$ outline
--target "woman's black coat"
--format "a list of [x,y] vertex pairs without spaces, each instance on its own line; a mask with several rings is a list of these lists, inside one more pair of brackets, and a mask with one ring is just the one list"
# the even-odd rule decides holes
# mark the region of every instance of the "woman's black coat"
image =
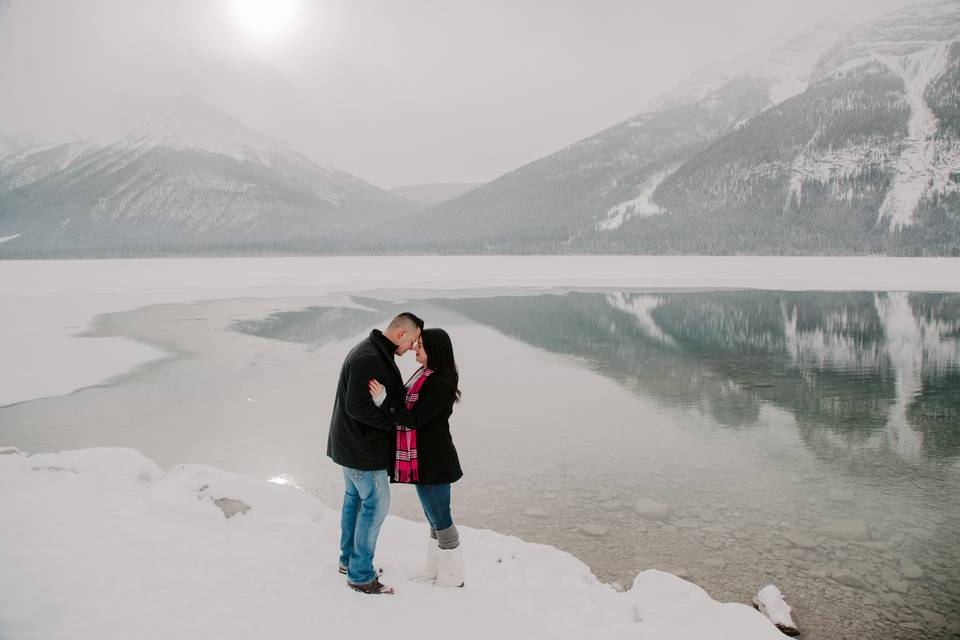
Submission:
[[419,398],[410,411],[405,410],[403,398],[389,395],[381,408],[401,425],[416,431],[417,459],[419,481],[415,484],[430,484],[453,483],[463,476],[457,452],[454,446],[450,432],[449,419],[453,411],[454,399],[454,384],[441,374],[434,371],[424,382],[419,391]]

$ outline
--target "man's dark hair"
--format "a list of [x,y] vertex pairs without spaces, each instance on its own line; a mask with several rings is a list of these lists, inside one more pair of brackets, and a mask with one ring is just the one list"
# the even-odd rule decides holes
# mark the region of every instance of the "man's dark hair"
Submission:
[[402,325],[406,325],[409,329],[414,327],[422,332],[424,327],[424,321],[413,313],[407,312],[402,312],[393,318],[393,319],[388,326],[388,330],[396,328]]

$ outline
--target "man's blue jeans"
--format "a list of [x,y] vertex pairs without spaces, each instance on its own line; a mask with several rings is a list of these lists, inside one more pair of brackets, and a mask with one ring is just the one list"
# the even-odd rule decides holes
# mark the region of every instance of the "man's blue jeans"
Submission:
[[356,584],[368,583],[376,577],[373,562],[379,532],[389,510],[390,502],[389,478],[387,470],[358,470],[343,467],[345,490],[341,519],[340,564],[347,567],[347,577],[349,582]]

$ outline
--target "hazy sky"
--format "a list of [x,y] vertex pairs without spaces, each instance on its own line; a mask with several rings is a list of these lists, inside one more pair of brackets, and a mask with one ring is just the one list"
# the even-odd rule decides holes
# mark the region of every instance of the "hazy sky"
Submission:
[[0,0],[0,133],[31,131],[48,137],[79,128],[86,117],[124,99],[191,93],[256,129],[287,140],[320,163],[336,166],[385,188],[418,182],[484,182],[623,120],[701,66],[748,51],[773,35],[793,32],[837,10],[892,8],[915,3],[911,0],[365,0]]

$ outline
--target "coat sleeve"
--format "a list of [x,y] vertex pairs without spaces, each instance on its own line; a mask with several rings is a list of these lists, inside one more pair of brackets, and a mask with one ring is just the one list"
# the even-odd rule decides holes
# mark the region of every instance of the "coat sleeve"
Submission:
[[425,381],[420,391],[419,398],[411,410],[407,411],[402,400],[389,395],[380,410],[389,414],[399,424],[407,428],[415,430],[422,428],[440,416],[445,416],[452,412],[454,388],[452,384],[444,377],[434,374]]
[[352,364],[347,377],[345,407],[346,413],[352,418],[366,426],[387,431],[394,430],[397,421],[376,407],[370,395],[368,388],[369,380],[378,377],[377,360],[373,357],[360,359]]

